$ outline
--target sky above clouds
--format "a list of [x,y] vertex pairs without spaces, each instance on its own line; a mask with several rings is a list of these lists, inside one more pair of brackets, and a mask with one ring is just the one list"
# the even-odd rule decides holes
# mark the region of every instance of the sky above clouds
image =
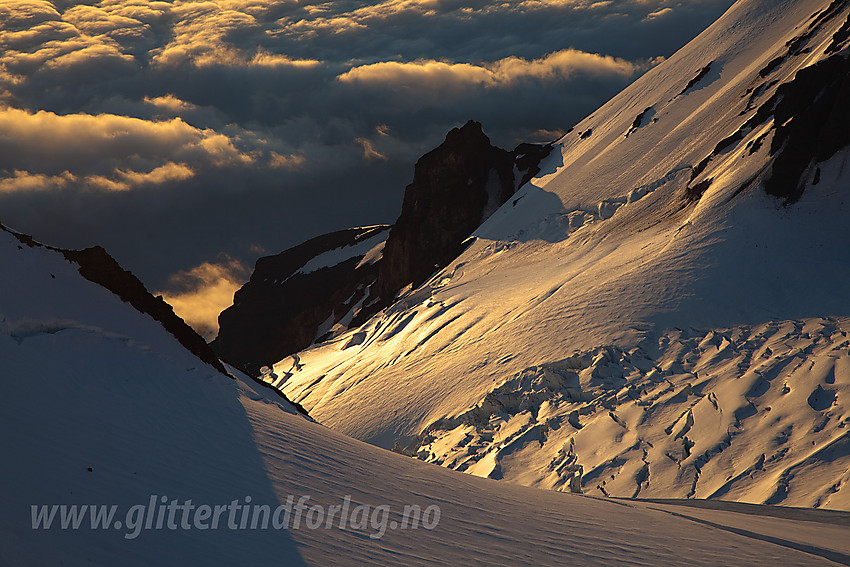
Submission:
[[552,141],[660,60],[673,53],[723,13],[732,0],[502,0],[407,0],[314,2],[298,0],[211,0],[166,2],[143,0],[3,0],[0,4],[0,222],[58,246],[77,247],[101,244],[153,289],[162,290],[190,320],[214,333],[216,309],[248,275],[257,256],[275,253],[318,234],[352,226],[392,222],[398,214],[405,185],[411,181],[415,159],[441,142],[448,130],[471,119],[480,121],[493,142],[509,150],[522,141]]

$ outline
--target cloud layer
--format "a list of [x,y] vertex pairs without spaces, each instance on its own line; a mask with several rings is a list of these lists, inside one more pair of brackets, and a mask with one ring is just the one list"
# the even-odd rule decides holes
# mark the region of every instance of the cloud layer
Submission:
[[548,54],[538,59],[528,60],[514,56],[495,61],[476,64],[428,60],[419,60],[407,63],[391,61],[358,66],[338,76],[338,80],[345,82],[375,83],[392,87],[399,86],[429,89],[443,84],[472,85],[483,85],[489,87],[509,87],[523,80],[536,79],[545,81],[569,79],[581,73],[589,76],[608,75],[619,75],[630,78],[641,66],[623,59],[582,52],[574,49],[567,49]]
[[[556,137],[716,19],[732,0],[671,1],[667,0],[389,0],[354,3],[284,0],[104,0],[84,3],[71,0],[8,0],[0,5],[0,220],[46,241],[68,247],[102,244],[155,289],[177,289],[172,275],[215,264],[221,253],[249,266],[262,250],[274,253],[320,233],[351,226],[393,221],[416,159],[441,141],[447,131],[471,118],[481,121],[494,143],[504,146]],[[225,277],[196,279],[216,295]]]

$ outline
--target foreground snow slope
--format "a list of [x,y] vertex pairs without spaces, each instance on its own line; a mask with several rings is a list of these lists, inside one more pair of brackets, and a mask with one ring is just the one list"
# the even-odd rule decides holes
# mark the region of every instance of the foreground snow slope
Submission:
[[[21,245],[12,235],[0,231],[0,355],[3,390],[0,413],[3,492],[0,496],[0,565],[359,565],[544,564],[621,565],[772,565],[784,560],[799,565],[828,565],[828,558],[845,557],[842,547],[816,538],[765,517],[766,528],[743,535],[685,520],[665,512],[503,484],[450,471],[349,439],[304,418],[272,391],[251,382],[227,377],[195,358],[153,320],[84,278],[58,252]],[[87,516],[78,529],[32,529],[31,505],[117,505],[117,522],[134,506],[147,507],[151,498],[213,506],[237,501],[277,507],[289,496],[310,495],[309,505],[338,505],[348,495],[354,504],[390,505],[394,522],[405,505],[440,506],[441,516],[431,530],[390,530],[380,539],[375,524],[360,528],[302,529],[227,529],[224,519],[216,530],[185,528],[179,511],[173,528],[134,530],[127,524],[92,530]],[[828,532],[846,518],[821,515],[814,522]]]
[[[850,507],[842,492],[850,466],[850,438],[847,434],[850,367],[846,336],[850,302],[847,148],[819,156],[802,175],[802,193],[777,198],[764,193],[774,165],[794,163],[794,156],[776,154],[784,133],[809,119],[813,131],[829,128],[803,112],[820,104],[846,107],[848,1],[802,0],[793,2],[741,1],[689,45],[652,70],[567,134],[542,164],[543,172],[479,228],[476,241],[457,261],[360,328],[276,365],[277,386],[320,422],[352,436],[476,474],[547,487],[626,496],[719,497],[807,506]],[[840,68],[833,78],[841,94],[797,96],[822,78],[796,74],[820,62]]]

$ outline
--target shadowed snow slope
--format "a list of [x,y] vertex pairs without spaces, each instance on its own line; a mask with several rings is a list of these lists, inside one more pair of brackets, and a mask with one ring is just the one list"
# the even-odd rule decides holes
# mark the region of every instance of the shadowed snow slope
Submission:
[[[464,475],[352,440],[304,418],[273,391],[241,378],[230,379],[192,355],[158,324],[104,289],[82,278],[74,265],[53,249],[23,247],[10,233],[0,232],[0,298],[0,356],[4,394],[0,406],[3,492],[0,496],[0,565],[364,565],[548,564],[615,565],[774,565],[786,560],[798,565],[824,565],[834,546],[799,539],[786,527],[778,541],[768,542],[761,536],[735,534],[682,519],[665,512],[522,487]],[[169,506],[247,504],[275,507],[286,503],[288,495],[312,497],[307,505],[337,506],[350,496],[351,505],[390,506],[387,517],[370,512],[368,524],[307,530],[309,513],[288,530],[252,529],[253,513],[245,529],[231,529],[228,509],[216,529],[198,529],[213,522],[185,507],[166,512]],[[439,506],[439,523],[432,513],[428,529],[392,529],[405,505]],[[81,506],[116,506],[115,515],[96,530]],[[51,529],[33,529],[34,515],[41,506],[67,506],[55,515]],[[81,515],[78,528],[60,526],[73,504]],[[767,518],[765,533],[784,529],[781,524]],[[236,509],[232,525],[241,527],[244,511]]]
[[[849,3],[842,0],[741,1],[689,45],[639,79],[560,140],[535,177],[476,232],[477,241],[443,271],[356,330],[277,364],[278,386],[320,422],[352,436],[476,474],[542,486],[624,496],[713,497],[794,505],[848,508],[847,484],[850,371],[847,337],[850,296],[848,154],[850,123],[846,102],[850,92],[847,34]],[[693,432],[679,433],[686,421]]]

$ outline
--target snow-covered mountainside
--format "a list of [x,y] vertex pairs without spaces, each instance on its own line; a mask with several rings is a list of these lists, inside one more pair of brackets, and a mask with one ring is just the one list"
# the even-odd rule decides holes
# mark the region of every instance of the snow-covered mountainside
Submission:
[[320,422],[353,437],[479,475],[537,486],[611,496],[694,497],[850,509],[850,341],[850,254],[850,175],[847,170],[850,123],[850,16],[847,0],[740,1],[693,42],[639,79],[560,140],[537,176],[475,232],[476,242],[446,268],[360,327],[276,365],[276,385]]
[[[232,379],[187,350],[156,320],[80,274],[78,265],[53,248],[28,246],[9,232],[0,231],[0,374],[4,390],[0,403],[0,453],[3,457],[0,499],[0,564],[12,566],[93,565],[455,565],[459,564],[552,565],[567,562],[585,565],[774,565],[784,561],[799,565],[825,565],[850,559],[846,515],[761,509],[738,512],[686,508],[671,504],[616,503],[504,484],[451,471],[352,440],[304,418],[278,394],[235,373]],[[424,509],[417,528],[400,529],[406,505]]]

